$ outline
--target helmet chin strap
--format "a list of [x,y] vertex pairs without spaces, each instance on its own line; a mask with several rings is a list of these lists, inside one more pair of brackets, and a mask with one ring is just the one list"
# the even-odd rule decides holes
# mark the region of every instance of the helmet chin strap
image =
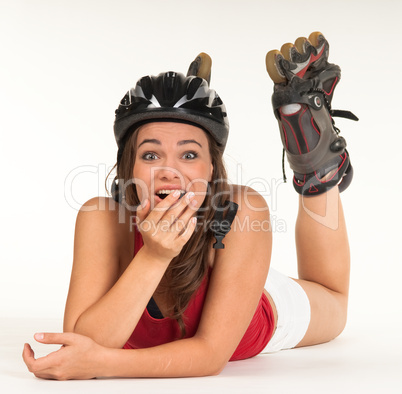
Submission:
[[[238,208],[238,204],[230,201],[227,201],[224,206],[218,208],[215,214],[211,227],[211,229],[214,234],[216,241],[213,246],[214,249],[223,249],[226,247],[222,242],[226,234],[230,231],[232,223],[237,213]],[[224,219],[223,216],[224,211],[228,211]]]

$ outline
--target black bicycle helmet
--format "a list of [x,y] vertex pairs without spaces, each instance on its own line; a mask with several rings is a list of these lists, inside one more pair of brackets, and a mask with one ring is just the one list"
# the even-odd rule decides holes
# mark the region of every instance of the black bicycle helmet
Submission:
[[228,138],[229,124],[225,106],[216,92],[209,87],[211,63],[208,55],[201,53],[191,64],[187,76],[181,73],[173,72],[162,73],[156,76],[145,76],[138,81],[135,87],[128,91],[121,101],[116,113],[114,128],[114,133],[119,150],[118,155],[118,162],[130,130],[134,131],[137,126],[153,121],[175,121],[189,123],[200,127],[207,131],[214,138],[218,145],[224,149]]

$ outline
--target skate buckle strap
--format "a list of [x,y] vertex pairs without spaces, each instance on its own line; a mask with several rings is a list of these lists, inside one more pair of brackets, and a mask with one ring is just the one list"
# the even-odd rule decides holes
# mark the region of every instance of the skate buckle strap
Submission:
[[330,115],[333,117],[339,117],[348,119],[352,120],[357,121],[360,119],[350,111],[340,110],[330,110]]
[[359,118],[350,111],[344,110],[335,110],[331,108],[331,105],[327,98],[327,96],[323,90],[321,89],[310,89],[312,90],[308,93],[321,93],[324,100],[324,102],[329,112],[332,117],[339,117],[344,118],[355,121],[359,121]]
[[[225,245],[222,242],[225,236],[231,229],[231,225],[236,215],[238,208],[238,204],[230,201],[227,201],[224,206],[218,208],[215,214],[211,227],[211,229],[214,234],[216,241],[213,246],[214,249],[224,249]],[[227,210],[227,213],[224,219],[223,216],[224,210]]]

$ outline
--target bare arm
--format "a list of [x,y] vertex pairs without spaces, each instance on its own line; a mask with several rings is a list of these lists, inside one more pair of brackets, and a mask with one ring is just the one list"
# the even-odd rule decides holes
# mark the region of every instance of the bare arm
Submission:
[[179,340],[152,348],[131,350],[121,349],[109,349],[103,365],[99,367],[99,376],[108,377],[156,377],[160,378],[173,377],[196,377],[218,375],[226,364],[226,362],[223,363],[218,354],[219,349],[212,348],[209,342],[199,337]]
[[[236,200],[240,206],[237,217],[238,222],[232,225],[232,229],[225,239],[226,248],[217,252],[201,320],[197,332],[193,338],[180,340],[151,348],[136,350],[111,349],[100,346],[88,337],[68,333],[62,334],[45,334],[42,343],[61,343],[67,345],[56,352],[36,360],[32,350],[27,344],[24,350],[24,359],[30,371],[38,377],[64,379],[88,378],[98,376],[141,377],[178,377],[216,375],[222,370],[234,352],[250,323],[262,293],[269,267],[272,241],[271,232],[266,230],[269,222],[269,213],[263,198],[259,195],[248,198],[249,207],[243,197]],[[258,223],[263,224],[258,231]]]
[[[148,239],[151,234],[147,234],[144,246],[132,260],[123,274],[119,278],[119,259],[121,244],[119,237],[123,233],[118,224],[118,208],[109,210],[97,210],[89,212],[81,211],[77,218],[74,253],[74,260],[70,288],[65,311],[64,331],[74,332],[88,336],[103,346],[121,348],[130,336],[139,320],[148,302],[158,285],[172,258],[182,249],[169,239],[167,248],[158,248],[153,244],[158,237],[151,237],[152,241]],[[172,212],[181,213],[189,218],[194,213],[185,211],[186,203],[183,199]],[[162,207],[170,207],[175,198],[171,197],[161,203]],[[188,232],[180,241],[183,245],[192,232]],[[153,212],[147,218],[155,219]],[[163,216],[163,212],[159,212],[156,216]],[[91,200],[88,204],[93,204],[97,201]],[[142,214],[147,214],[150,206]]]
[[74,251],[74,259],[69,292],[65,310],[64,325],[64,331],[79,333],[90,337],[100,344],[109,347],[120,347],[124,345],[126,339],[130,336],[142,313],[148,300],[157,286],[166,268],[164,264],[149,259],[144,252],[138,254],[119,279],[119,262],[122,236],[125,226],[118,223],[118,204],[108,209],[108,204],[104,204],[107,209],[100,209],[99,199],[92,199],[83,207],[98,206],[96,210],[86,212],[83,208],[77,216]]
[[269,226],[269,211],[263,198],[258,195],[249,195],[248,200],[239,195],[237,201],[240,206],[238,214],[230,232],[225,239],[225,249],[217,251],[213,270],[201,321],[196,335],[192,338],[181,340],[151,348],[136,350],[123,350],[111,349],[101,374],[108,376],[139,377],[170,377],[203,376],[218,374],[224,367],[234,352],[250,323],[263,290],[270,263],[272,236]]

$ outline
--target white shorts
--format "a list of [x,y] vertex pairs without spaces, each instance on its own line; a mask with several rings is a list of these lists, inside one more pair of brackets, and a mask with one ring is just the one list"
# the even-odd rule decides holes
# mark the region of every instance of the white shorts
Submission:
[[273,336],[265,348],[261,353],[270,353],[295,347],[303,338],[309,326],[311,312],[309,300],[303,288],[294,280],[286,276],[271,268],[270,269],[266,285],[266,289],[272,298],[276,307],[278,316],[276,330]]

